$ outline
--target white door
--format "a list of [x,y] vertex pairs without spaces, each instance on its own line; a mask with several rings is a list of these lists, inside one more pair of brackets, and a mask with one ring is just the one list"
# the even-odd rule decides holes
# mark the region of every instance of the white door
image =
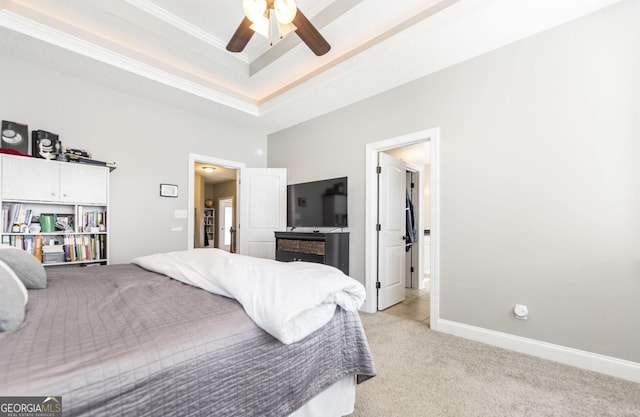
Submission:
[[286,231],[286,168],[242,168],[240,174],[240,222],[238,227],[239,253],[256,257],[275,259],[275,231]]
[[403,301],[405,297],[405,259],[406,219],[405,215],[406,201],[406,163],[387,154],[379,152],[379,161],[380,173],[378,177],[378,222],[379,226],[378,239],[378,309],[382,310]]
[[218,203],[219,222],[218,241],[218,248],[222,249],[230,252],[232,235],[231,230],[234,224],[233,211],[233,197],[227,197],[219,200]]

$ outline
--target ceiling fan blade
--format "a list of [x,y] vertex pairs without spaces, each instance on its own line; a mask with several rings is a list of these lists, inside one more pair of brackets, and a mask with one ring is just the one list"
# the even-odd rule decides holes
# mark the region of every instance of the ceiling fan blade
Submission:
[[321,56],[325,54],[330,50],[331,46],[300,10],[299,8],[292,23],[297,27],[296,33],[302,40],[317,56]]
[[250,28],[252,23],[246,16],[244,18],[233,35],[226,47],[227,50],[231,52],[240,52],[244,49],[251,38],[255,32]]

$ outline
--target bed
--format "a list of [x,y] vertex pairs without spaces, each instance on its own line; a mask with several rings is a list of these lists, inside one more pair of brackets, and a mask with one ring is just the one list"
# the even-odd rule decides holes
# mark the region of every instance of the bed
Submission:
[[63,416],[272,416],[343,415],[352,411],[355,385],[375,375],[375,369],[357,311],[347,311],[337,307],[329,322],[302,339],[288,344],[283,343],[256,325],[238,301],[203,290],[133,264],[91,267],[47,269],[47,289],[30,290],[24,322],[16,330],[0,333],[0,396],[62,396]]

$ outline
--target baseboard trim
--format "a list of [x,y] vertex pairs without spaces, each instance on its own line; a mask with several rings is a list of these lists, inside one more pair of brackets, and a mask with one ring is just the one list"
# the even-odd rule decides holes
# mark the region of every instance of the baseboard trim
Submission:
[[495,346],[519,352],[584,369],[601,373],[635,382],[640,383],[640,363],[625,360],[540,341],[478,327],[447,320],[441,319],[438,322],[438,331],[449,334],[462,337]]

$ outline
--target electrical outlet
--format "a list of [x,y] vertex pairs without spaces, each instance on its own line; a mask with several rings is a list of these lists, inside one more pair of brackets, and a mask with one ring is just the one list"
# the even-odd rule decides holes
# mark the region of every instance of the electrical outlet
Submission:
[[528,308],[526,305],[516,304],[514,307],[513,311],[515,315],[515,318],[523,320],[527,320],[528,318]]

